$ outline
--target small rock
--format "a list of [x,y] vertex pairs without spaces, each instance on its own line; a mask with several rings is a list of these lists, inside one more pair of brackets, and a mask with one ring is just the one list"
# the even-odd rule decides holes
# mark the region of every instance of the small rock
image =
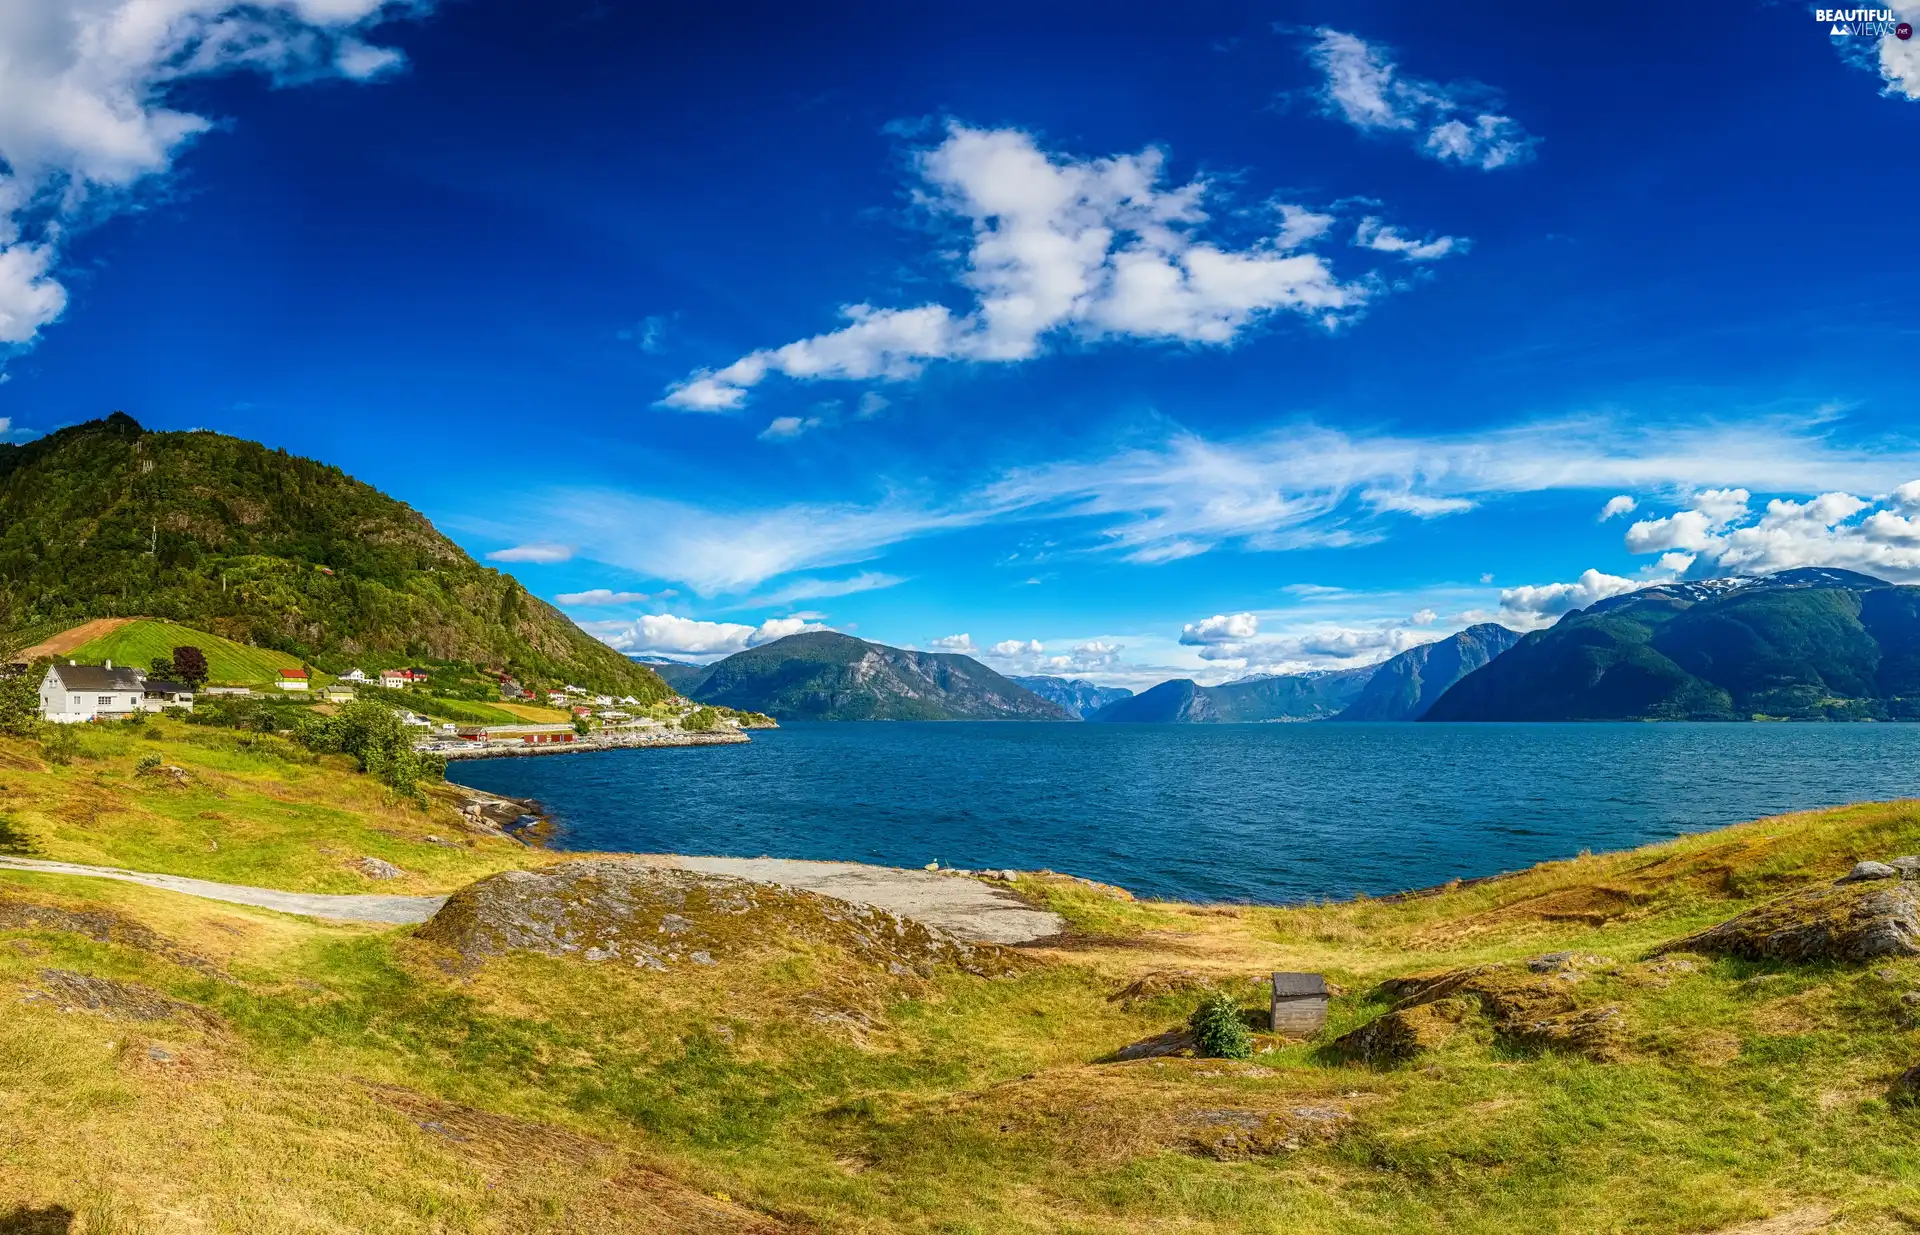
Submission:
[[1903,856],[1894,858],[1888,860],[1887,864],[1897,870],[1903,880],[1920,880],[1920,856]]
[[1887,879],[1896,879],[1901,877],[1901,871],[1892,865],[1870,860],[1856,863],[1849,873],[1835,882],[1838,885]]
[[1006,882],[1015,882],[1018,878],[1018,872],[1012,869],[1004,869],[997,873],[1000,879]]
[[396,866],[379,858],[368,856],[364,856],[350,864],[367,877],[378,880],[385,880],[403,877],[405,872]]
[[1906,1107],[1920,1106],[1920,1065],[1916,1065],[1901,1073],[1888,1090],[1887,1098],[1891,1105]]
[[1873,977],[1885,982],[1895,982],[1900,980],[1901,975],[1895,970],[1883,967],[1873,971]]
[[172,1054],[160,1046],[150,1046],[147,1052],[149,1059],[158,1062],[170,1062],[175,1058]]
[[712,965],[716,963],[709,952],[702,950],[697,950],[690,953],[689,957],[694,963],[702,965]]
[[927,863],[923,868],[924,870],[931,871],[936,871],[940,869],[938,862],[936,861]]

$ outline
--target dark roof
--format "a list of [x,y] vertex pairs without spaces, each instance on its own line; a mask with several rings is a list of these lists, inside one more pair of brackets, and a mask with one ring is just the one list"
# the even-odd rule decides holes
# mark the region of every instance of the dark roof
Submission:
[[85,690],[133,691],[142,689],[142,676],[138,670],[124,666],[108,669],[102,666],[63,664],[56,663],[51,667],[67,690]]
[[168,694],[175,694],[192,693],[194,689],[190,684],[164,680],[148,679],[145,684],[146,693],[153,694],[161,693]]

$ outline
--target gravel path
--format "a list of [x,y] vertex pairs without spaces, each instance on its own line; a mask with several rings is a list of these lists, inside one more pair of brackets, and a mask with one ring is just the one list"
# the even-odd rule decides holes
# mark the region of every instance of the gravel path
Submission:
[[[1032,908],[1011,893],[971,877],[851,863],[765,858],[750,859],[672,855],[636,855],[636,859],[651,864],[720,874],[800,889],[879,908],[932,925],[968,941],[1002,944],[1025,943],[1061,933],[1065,924],[1058,915]],[[313,917],[383,924],[415,924],[427,921],[447,899],[442,896],[300,893],[95,866],[0,855],[0,868],[119,880],[214,900]]]
[[969,876],[852,863],[769,858],[700,857],[679,855],[641,855],[652,864],[732,876],[806,890],[847,901],[876,907],[935,926],[965,940],[1002,944],[1025,943],[1059,934],[1066,924],[1057,914],[1032,908],[1010,892]]
[[384,924],[415,924],[427,921],[443,904],[446,897],[366,894],[311,894],[220,883],[191,878],[61,862],[0,856],[0,868],[120,880],[213,900],[314,917]]

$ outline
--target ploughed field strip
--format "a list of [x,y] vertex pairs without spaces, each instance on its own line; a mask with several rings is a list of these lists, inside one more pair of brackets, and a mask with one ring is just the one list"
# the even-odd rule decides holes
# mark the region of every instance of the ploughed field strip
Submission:
[[[1011,893],[970,877],[846,863],[650,855],[625,862],[722,875],[820,894],[926,923],[960,939],[979,943],[1018,944],[1057,935],[1064,925],[1059,915],[1032,908]],[[118,880],[209,899],[313,917],[382,924],[411,925],[426,922],[447,902],[444,896],[300,893],[161,874],[0,855],[0,868]]]

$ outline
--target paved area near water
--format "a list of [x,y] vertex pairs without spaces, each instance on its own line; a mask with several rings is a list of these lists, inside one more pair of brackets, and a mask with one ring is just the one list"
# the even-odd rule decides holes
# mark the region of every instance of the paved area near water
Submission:
[[221,883],[185,877],[0,855],[0,868],[108,879],[134,883],[213,900],[314,917],[384,924],[415,924],[427,921],[443,904],[446,897],[366,894],[309,894]]
[[968,876],[854,863],[770,858],[739,858],[674,855],[641,855],[653,864],[732,876],[809,891],[886,910],[940,928],[957,937],[976,942],[1017,945],[1059,934],[1066,924],[1057,914],[1032,908],[1010,892]]
[[[1065,924],[1058,915],[1032,908],[1011,893],[971,877],[852,863],[766,858],[751,859],[673,855],[635,855],[646,863],[731,876],[805,890],[890,911],[932,925],[968,941],[1002,944],[1026,943],[1061,933]],[[0,868],[124,881],[213,900],[320,918],[395,925],[424,923],[445,903],[445,896],[298,893],[169,875],[0,855]]]

